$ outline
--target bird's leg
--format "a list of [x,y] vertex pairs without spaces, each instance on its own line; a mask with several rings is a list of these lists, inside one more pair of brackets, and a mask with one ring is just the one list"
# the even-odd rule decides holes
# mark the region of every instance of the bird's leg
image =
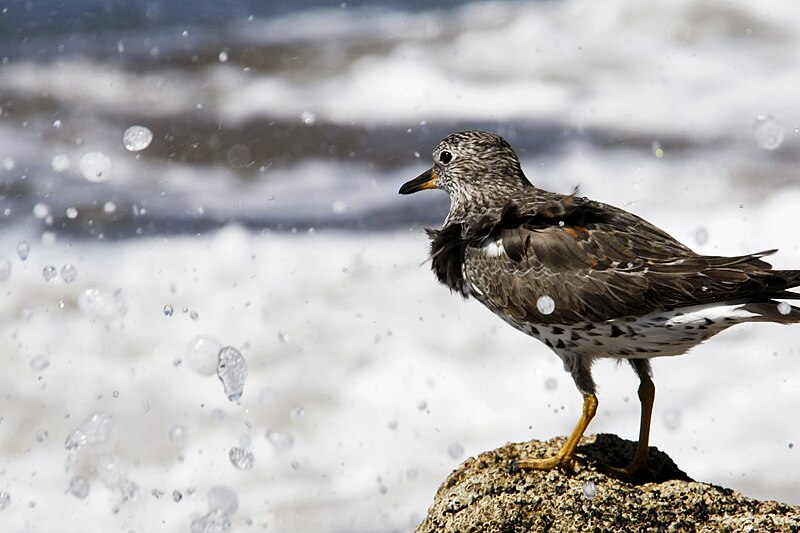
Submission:
[[631,363],[640,379],[640,385],[638,389],[638,394],[641,404],[641,414],[639,438],[635,454],[632,461],[628,466],[621,468],[609,467],[608,469],[614,474],[626,477],[630,476],[647,466],[649,451],[649,435],[651,420],[652,410],[654,403],[655,391],[655,387],[651,377],[651,373],[649,361],[642,359],[633,359]]
[[566,443],[555,456],[545,459],[521,459],[515,462],[516,466],[523,469],[550,470],[556,467],[563,468],[570,468],[575,459],[575,450],[579,442],[590,422],[595,415],[598,403],[597,397],[592,393],[583,392],[584,400],[582,414],[575,428]]

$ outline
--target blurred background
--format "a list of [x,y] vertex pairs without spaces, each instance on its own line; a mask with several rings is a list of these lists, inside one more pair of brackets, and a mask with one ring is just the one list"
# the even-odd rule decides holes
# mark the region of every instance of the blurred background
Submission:
[[[780,247],[775,266],[800,268],[796,215],[800,200],[800,106],[800,12],[791,0],[746,0],[476,2],[396,0],[387,2],[148,0],[58,2],[0,1],[0,507],[0,522],[7,531],[175,531],[412,531],[447,474],[465,459],[505,443],[568,434],[578,416],[581,398],[551,351],[438,285],[427,267],[424,227],[442,223],[448,198],[438,191],[400,198],[397,188],[430,166],[430,152],[451,131],[480,128],[500,132],[516,147],[530,181],[551,191],[580,193],[636,212],[701,252],[733,255]],[[657,395],[651,439],[695,479],[725,485],[751,496],[800,504],[800,435],[795,408],[800,401],[800,331],[779,325],[737,326],[683,357],[654,361]],[[638,431],[637,381],[628,368],[604,361],[596,366],[601,408],[590,429],[635,439]],[[229,373],[217,377],[217,353],[232,346]]]

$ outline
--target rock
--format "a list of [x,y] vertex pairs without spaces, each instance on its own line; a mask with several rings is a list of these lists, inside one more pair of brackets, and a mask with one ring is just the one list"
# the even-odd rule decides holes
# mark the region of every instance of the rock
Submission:
[[417,533],[468,532],[499,533],[548,531],[553,532],[661,531],[734,532],[791,531],[800,532],[800,508],[774,502],[754,500],[732,490],[691,480],[667,455],[651,447],[649,480],[624,481],[601,472],[603,463],[623,467],[632,456],[636,444],[613,435],[601,434],[585,438],[578,450],[587,463],[570,473],[558,471],[518,471],[513,466],[513,460],[526,456],[543,457],[555,454],[566,438],[557,438],[547,442],[533,441],[505,446],[469,459],[450,475],[439,489],[426,518],[416,529]]

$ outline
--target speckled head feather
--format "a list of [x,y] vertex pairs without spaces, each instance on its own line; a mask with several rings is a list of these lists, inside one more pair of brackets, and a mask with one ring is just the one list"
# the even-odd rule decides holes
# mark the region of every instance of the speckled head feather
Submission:
[[466,210],[476,211],[494,208],[502,209],[510,193],[525,188],[533,187],[522,171],[518,157],[508,142],[498,134],[482,131],[465,131],[452,134],[440,142],[433,153],[434,166],[431,170],[436,182],[436,187],[449,193],[451,201],[451,211],[447,221],[459,221],[466,217]]

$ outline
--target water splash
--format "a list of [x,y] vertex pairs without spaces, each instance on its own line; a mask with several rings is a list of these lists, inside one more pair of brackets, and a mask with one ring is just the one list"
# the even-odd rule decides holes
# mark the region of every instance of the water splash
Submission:
[[236,493],[230,488],[223,486],[216,486],[209,489],[207,496],[207,501],[209,510],[207,514],[192,521],[191,528],[191,533],[225,533],[229,531],[232,525],[231,518],[238,508],[238,499]]
[[241,399],[246,378],[247,378],[247,365],[245,360],[241,353],[235,348],[231,346],[226,346],[219,352],[217,370],[217,374],[224,387],[225,393],[230,401],[235,402]]
[[79,499],[83,499],[87,497],[89,493],[90,489],[90,485],[88,481],[85,477],[81,476],[75,476],[70,480],[69,489],[70,494]]
[[46,282],[51,282],[55,280],[58,274],[57,268],[53,265],[46,265],[42,271],[42,275]]
[[96,286],[89,286],[82,291],[78,297],[78,306],[83,314],[91,318],[109,321],[122,317],[127,313],[127,306],[122,298],[120,290],[112,291]]
[[219,360],[219,354],[222,349],[222,345],[217,339],[207,336],[196,336],[187,346],[185,359],[189,367],[199,374],[209,376],[216,373]]
[[754,124],[753,129],[755,139],[759,147],[768,150],[775,150],[782,145],[785,135],[784,129],[780,122],[775,117],[768,115],[758,115]]
[[555,308],[555,303],[552,297],[548,295],[544,295],[539,297],[537,301],[537,310],[544,315],[548,315],[554,312]]
[[18,256],[23,262],[27,259],[30,252],[30,246],[27,242],[23,240],[18,243],[16,248]]
[[583,494],[585,498],[589,500],[593,499],[596,495],[596,486],[594,482],[590,480],[583,483],[582,488]]
[[63,265],[60,272],[62,280],[66,283],[70,283],[74,282],[77,277],[77,268],[72,264],[68,263]]
[[1,491],[0,492],[0,511],[5,509],[10,506],[11,502],[11,498],[9,494],[7,492]]
[[79,164],[79,168],[81,173],[86,180],[96,183],[104,182],[110,179],[110,174],[112,166],[111,159],[103,153],[96,151],[85,152],[80,159]]
[[241,470],[248,470],[252,468],[254,464],[254,454],[245,448],[237,447],[232,447],[229,452],[229,458],[232,464],[237,468]]
[[91,466],[106,487],[117,492],[123,502],[135,499],[139,490],[138,485],[128,478],[126,470],[120,458],[114,451],[116,440],[116,431],[112,415],[106,411],[98,411],[85,420],[81,425],[71,431],[65,441],[65,447],[70,454],[68,465],[75,463],[78,456],[83,457]]
[[463,456],[464,452],[464,446],[459,443],[454,443],[449,446],[447,451],[449,456],[454,459],[458,459]]
[[134,152],[143,150],[149,146],[153,138],[153,134],[151,130],[143,126],[133,125],[126,129],[123,135],[123,144],[127,150]]

